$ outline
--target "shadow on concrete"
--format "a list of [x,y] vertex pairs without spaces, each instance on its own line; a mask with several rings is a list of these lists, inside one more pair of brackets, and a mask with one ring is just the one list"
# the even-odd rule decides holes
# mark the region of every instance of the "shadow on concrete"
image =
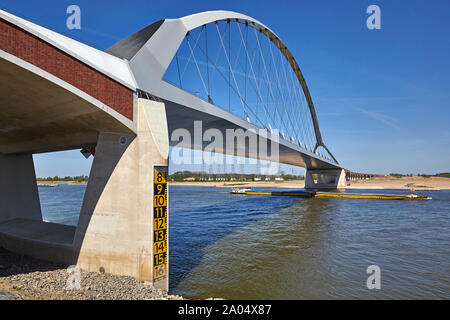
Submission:
[[93,215],[94,211],[101,196],[113,172],[123,155],[137,136],[125,135],[128,137],[126,146],[122,150],[122,152],[114,157],[109,157],[109,154],[105,150],[108,146],[97,147],[101,137],[99,136],[97,143],[96,157],[102,156],[108,158],[108,161],[104,161],[94,158],[84,196],[81,210],[79,218],[73,243],[73,264],[77,264],[77,263],[86,233]]

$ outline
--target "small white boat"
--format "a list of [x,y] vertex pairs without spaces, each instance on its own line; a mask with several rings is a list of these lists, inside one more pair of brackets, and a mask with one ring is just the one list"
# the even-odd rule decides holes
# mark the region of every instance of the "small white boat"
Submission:
[[59,184],[38,184],[38,187],[59,187]]
[[249,191],[251,191],[251,188],[233,188],[230,192],[230,193],[235,194],[243,194]]
[[411,193],[411,194],[406,195],[405,197],[412,199],[427,199],[431,200],[432,198],[433,197],[425,196],[421,196],[414,194]]

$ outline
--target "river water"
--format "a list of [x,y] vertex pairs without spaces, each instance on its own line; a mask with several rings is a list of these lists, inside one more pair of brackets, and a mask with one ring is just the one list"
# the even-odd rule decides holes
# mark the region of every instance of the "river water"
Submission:
[[[179,294],[189,298],[219,297],[229,299],[424,299],[450,298],[450,191],[428,191],[415,193],[431,195],[434,199],[425,201],[403,201],[348,199],[307,199],[278,196],[250,196],[229,194],[226,188],[169,186],[170,227],[169,231],[170,287],[171,294]],[[76,225],[85,187],[62,185],[57,188],[39,188],[44,219],[63,224]],[[369,290],[366,283],[368,277],[367,268],[371,265],[379,266],[381,288]],[[355,193],[367,192],[374,193],[406,194],[404,190],[346,190]]]

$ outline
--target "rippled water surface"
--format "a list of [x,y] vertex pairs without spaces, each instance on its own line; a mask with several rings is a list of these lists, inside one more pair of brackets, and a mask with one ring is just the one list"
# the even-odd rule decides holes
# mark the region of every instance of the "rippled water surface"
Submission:
[[[229,299],[299,299],[367,298],[372,299],[399,298],[450,298],[450,191],[416,192],[432,196],[434,200],[422,201],[400,201],[349,199],[304,199],[292,197],[230,195],[227,188],[169,186],[170,212],[170,292],[193,298],[218,297]],[[85,187],[61,185],[57,188],[39,188],[44,218],[55,222],[76,225]],[[381,270],[381,290],[369,290],[366,286],[367,275],[366,270],[369,265],[378,265]],[[358,193],[363,192],[377,193],[405,194],[400,190],[354,190],[346,192]]]

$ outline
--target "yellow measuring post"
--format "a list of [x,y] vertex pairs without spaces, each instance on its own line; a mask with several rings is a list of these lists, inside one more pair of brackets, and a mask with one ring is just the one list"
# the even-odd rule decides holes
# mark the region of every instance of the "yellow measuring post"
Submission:
[[168,166],[154,166],[154,174],[153,213],[153,281],[155,286],[158,286],[156,282],[167,281],[168,277],[168,191],[167,184]]

